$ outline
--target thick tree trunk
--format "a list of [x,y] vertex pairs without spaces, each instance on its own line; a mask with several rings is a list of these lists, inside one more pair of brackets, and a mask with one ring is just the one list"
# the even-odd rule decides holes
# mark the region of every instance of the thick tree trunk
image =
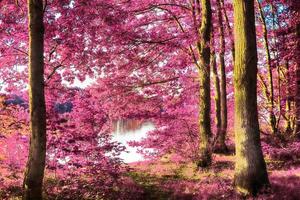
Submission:
[[43,59],[44,45],[44,35],[43,12],[43,0],[28,0],[29,20],[29,39],[30,37],[29,46],[29,87],[30,109],[30,127],[31,133],[29,155],[27,163],[23,186],[24,191],[23,196],[23,200],[38,200],[42,199],[42,189],[45,165],[46,147],[46,115],[44,91],[44,63]]
[[200,94],[199,105],[199,131],[200,137],[199,152],[200,154],[198,164],[199,167],[208,167],[211,163],[211,156],[210,139],[211,135],[210,104],[210,51],[211,26],[211,5],[210,0],[201,0],[202,8],[202,19],[200,28],[199,33],[200,40],[197,45],[198,46],[200,66],[199,71]]
[[220,54],[220,73],[221,77],[220,81],[221,107],[221,130],[220,135],[218,138],[218,148],[221,152],[225,152],[228,150],[225,142],[227,129],[227,97],[226,80],[225,61],[224,57],[225,53],[225,40],[223,23],[222,12],[221,4],[221,0],[217,0],[218,12],[218,18],[220,37],[220,49],[221,47]]
[[256,38],[255,25],[254,4],[254,0],[234,0],[234,16],[235,54],[234,78],[235,98],[235,120],[234,125],[235,133],[236,153],[235,174],[234,181],[237,192],[243,195],[247,195],[256,194],[260,189],[269,184],[266,166],[261,149],[257,105],[257,55]]

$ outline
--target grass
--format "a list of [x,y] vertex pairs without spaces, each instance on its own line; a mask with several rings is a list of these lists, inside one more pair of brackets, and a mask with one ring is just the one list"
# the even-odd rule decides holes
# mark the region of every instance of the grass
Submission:
[[[198,170],[195,164],[191,163],[173,163],[164,158],[164,159],[153,162],[142,162],[131,164],[132,171],[126,175],[133,179],[140,188],[144,191],[143,195],[143,199],[147,200],[158,199],[156,200],[173,199],[183,200],[196,199],[238,199],[234,191],[232,182],[234,174],[234,155],[214,155],[214,162],[210,169],[206,170]],[[286,199],[288,200],[299,199],[300,195],[300,169],[298,164],[286,166],[284,161],[268,159],[265,160],[268,166],[269,176],[272,185],[271,189],[258,196],[257,199]]]
[[[131,200],[172,200],[223,199],[237,199],[232,183],[234,172],[234,155],[220,155],[214,154],[213,163],[210,169],[204,170],[197,169],[196,165],[191,162],[172,162],[166,158],[155,161],[147,161],[130,164],[131,170],[122,176],[128,181],[121,181],[122,185],[117,186],[116,195],[112,195],[108,200],[122,199]],[[273,188],[267,193],[259,195],[258,199],[286,199],[288,200],[299,199],[300,193],[300,169],[299,164],[288,162],[267,158],[266,162],[268,166],[269,176]],[[0,192],[0,198],[12,200],[16,200],[20,199],[21,193],[21,188],[12,186],[9,190]],[[61,188],[65,184],[54,177],[48,174],[45,180],[45,190],[53,188],[55,186]],[[47,195],[47,199],[68,199],[64,194],[76,195],[70,191],[64,191],[60,194],[52,193]],[[7,192],[11,193],[10,198],[4,198]],[[82,199],[82,195],[80,198],[73,199]]]

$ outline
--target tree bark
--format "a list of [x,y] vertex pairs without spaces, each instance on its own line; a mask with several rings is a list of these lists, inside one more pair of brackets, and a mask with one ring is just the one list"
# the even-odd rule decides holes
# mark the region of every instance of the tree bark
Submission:
[[221,0],[217,0],[218,14],[218,18],[220,37],[220,46],[221,50],[220,51],[220,73],[221,77],[220,82],[221,105],[221,128],[220,135],[218,138],[218,148],[221,152],[225,152],[228,150],[225,142],[227,129],[227,97],[226,80],[225,61],[224,57],[225,53],[225,40],[223,23],[222,12],[221,4]]
[[285,112],[286,110],[285,119],[285,130],[286,134],[290,134],[292,131],[292,121],[291,109],[292,105],[291,98],[291,94],[292,94],[290,85],[291,77],[289,66],[289,61],[287,60],[285,61],[286,75],[287,77],[285,81],[286,81],[287,88],[286,91],[286,105]]
[[234,0],[234,16],[235,54],[234,76],[235,102],[235,119],[234,126],[235,132],[236,154],[235,173],[234,182],[237,192],[243,196],[250,195],[254,195],[265,186],[269,186],[269,182],[260,142],[260,136],[258,120],[257,101],[257,55],[256,38],[255,25],[254,4],[254,0]]
[[38,200],[42,199],[42,189],[45,165],[46,147],[46,113],[44,91],[44,60],[43,56],[44,48],[44,35],[43,12],[43,0],[28,0],[29,34],[29,90],[30,112],[30,127],[31,133],[29,155],[27,163],[23,185],[23,200]]
[[235,52],[234,45],[234,39],[232,39],[233,34],[232,33],[232,29],[230,25],[227,13],[225,8],[224,1],[225,0],[222,0],[220,1],[224,16],[227,30],[229,35],[231,39],[231,50],[233,62],[234,63]]
[[199,40],[197,44],[199,55],[200,68],[199,69],[199,82],[200,86],[199,97],[199,132],[200,138],[199,151],[200,155],[199,156],[198,167],[208,167],[211,163],[211,152],[210,143],[211,133],[211,129],[210,110],[211,112],[210,103],[210,49],[211,27],[211,5],[210,0],[201,0],[202,8],[202,17],[201,26],[199,30]]
[[[216,129],[216,134],[217,140],[220,135],[221,127],[221,108],[220,91],[220,82],[218,74],[216,62],[216,58],[215,51],[212,49],[211,54],[211,64],[213,75],[215,90],[214,98],[215,104],[215,118]],[[211,48],[213,48],[215,47],[211,46]],[[213,41],[213,38],[212,39]]]

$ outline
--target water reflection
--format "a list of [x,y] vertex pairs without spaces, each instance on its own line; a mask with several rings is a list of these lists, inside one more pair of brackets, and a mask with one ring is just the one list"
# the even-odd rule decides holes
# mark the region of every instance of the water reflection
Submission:
[[124,161],[124,162],[128,163],[140,161],[144,160],[144,159],[143,155],[137,152],[138,148],[136,147],[130,147],[127,142],[134,141],[141,141],[142,139],[147,137],[147,132],[151,131],[155,129],[154,125],[150,122],[142,122],[134,120],[119,120],[114,125],[113,140],[119,142],[126,147],[127,152],[122,152],[120,156]]

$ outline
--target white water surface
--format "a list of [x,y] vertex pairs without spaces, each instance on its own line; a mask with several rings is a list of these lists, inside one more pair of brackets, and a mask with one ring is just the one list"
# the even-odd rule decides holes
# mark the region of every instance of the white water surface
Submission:
[[[119,142],[120,143],[124,146],[126,147],[126,152],[122,152],[120,156],[121,159],[123,159],[125,163],[128,163],[141,161],[145,160],[145,159],[142,154],[141,154],[137,152],[138,148],[139,147],[132,147],[128,145],[128,142],[133,141],[140,141],[145,138],[147,137],[147,133],[150,131],[154,130],[155,128],[153,124],[149,122],[146,122],[141,125],[138,129],[131,131],[120,132],[120,128],[117,128],[117,130],[111,134],[113,134],[113,141]],[[151,151],[151,148],[147,150]]]

